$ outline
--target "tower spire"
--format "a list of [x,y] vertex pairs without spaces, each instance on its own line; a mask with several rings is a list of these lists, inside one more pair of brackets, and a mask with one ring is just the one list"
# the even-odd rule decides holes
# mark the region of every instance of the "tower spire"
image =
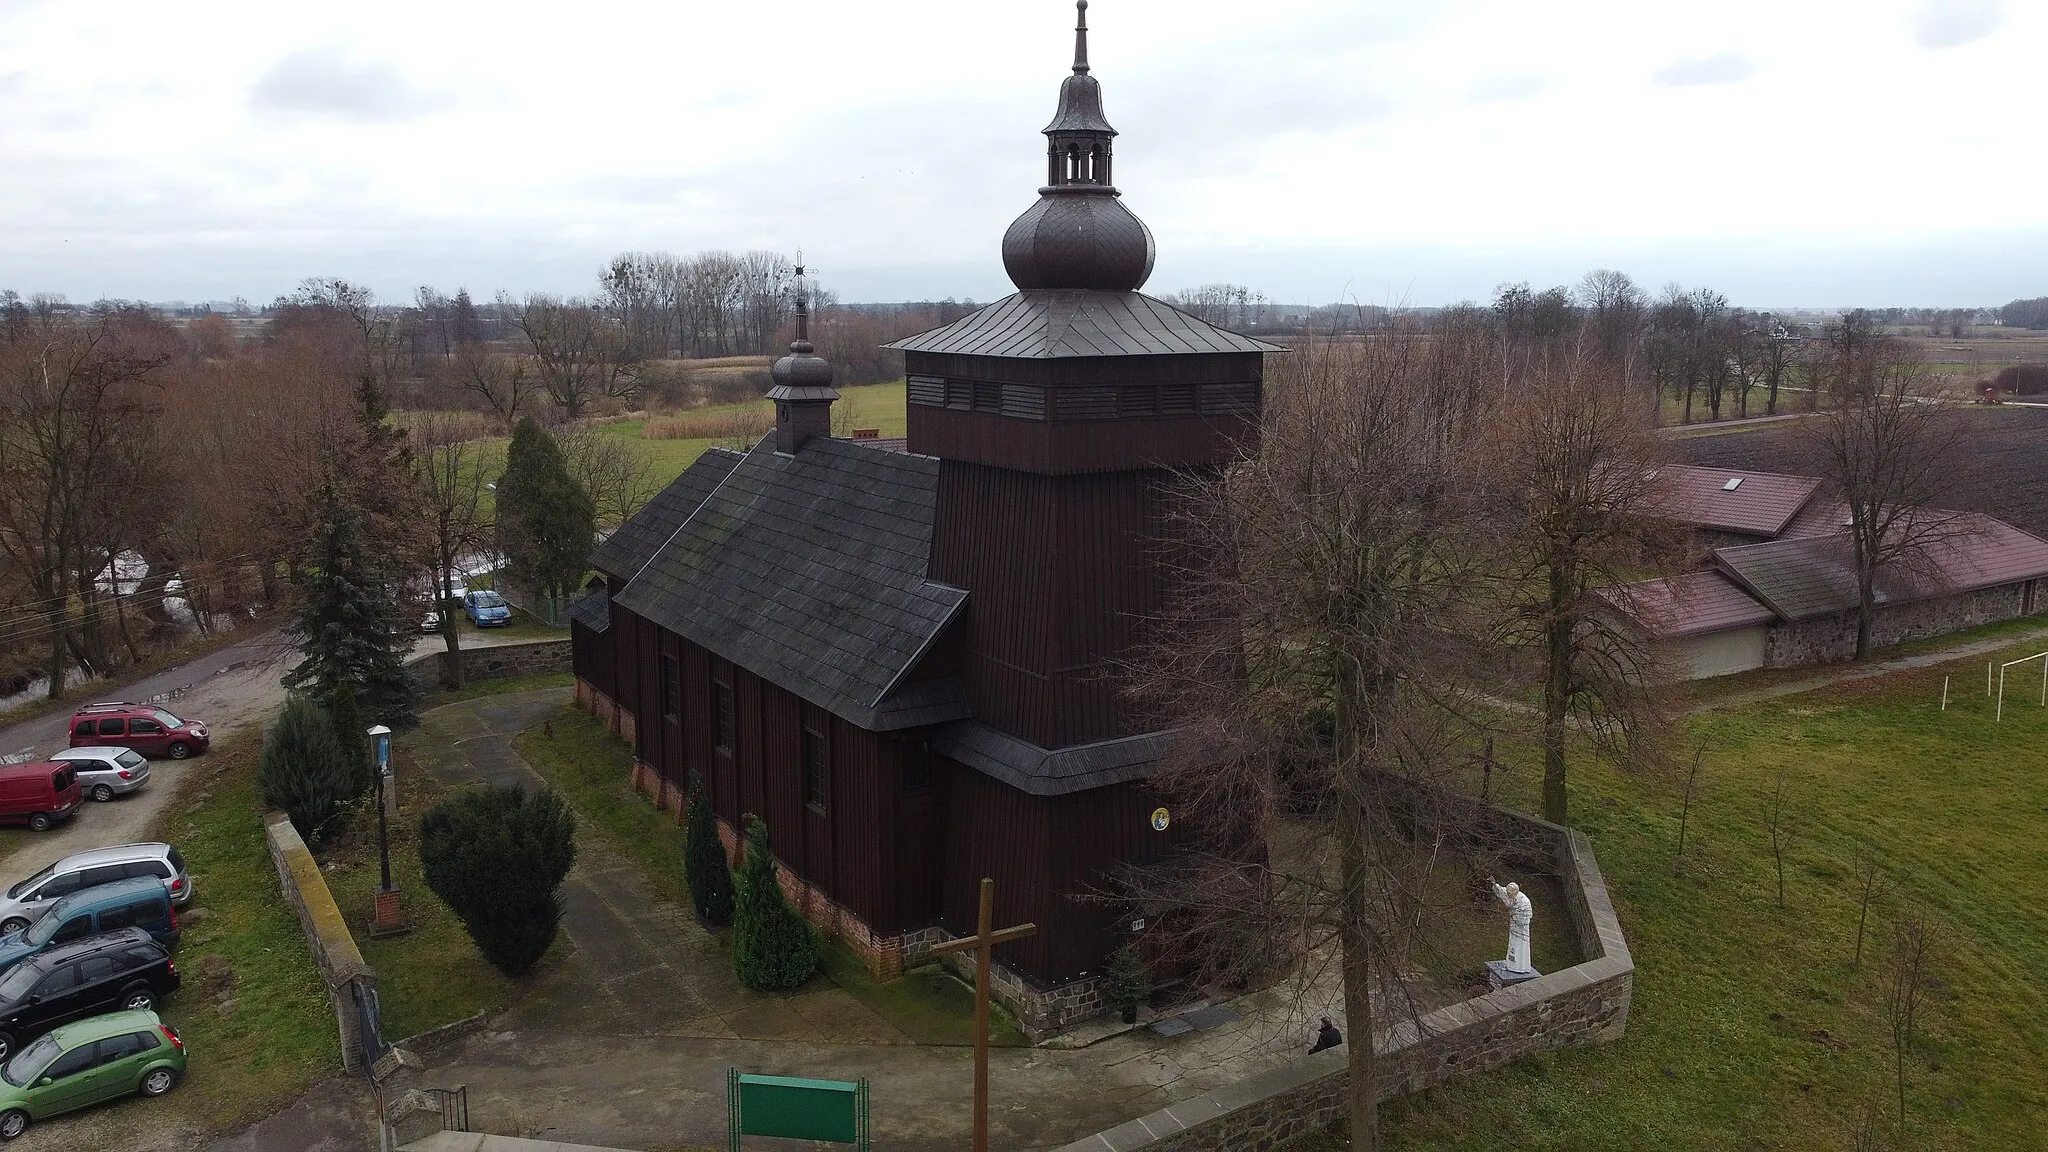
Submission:
[[805,272],[800,251],[794,266],[795,317],[796,329],[795,338],[790,347],[791,351],[799,354],[813,352],[813,347],[808,338],[808,321],[807,288],[804,278]]
[[1088,7],[1088,0],[1076,0],[1077,14],[1077,22],[1073,71],[1078,74],[1087,74],[1090,70],[1087,55],[1087,38],[1086,11]]

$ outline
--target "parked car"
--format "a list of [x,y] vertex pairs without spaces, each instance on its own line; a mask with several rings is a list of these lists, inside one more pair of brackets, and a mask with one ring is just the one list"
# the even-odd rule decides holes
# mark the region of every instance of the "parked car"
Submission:
[[13,1141],[25,1132],[31,1123],[96,1103],[136,1093],[149,1097],[161,1096],[174,1087],[187,1068],[187,1055],[179,1033],[150,1010],[110,1012],[58,1028],[27,1045],[0,1069],[0,1141]]
[[162,842],[145,842],[90,850],[64,857],[8,888],[0,898],[0,935],[21,930],[45,915],[60,899],[82,890],[134,877],[153,877],[163,885],[175,906],[183,906],[190,901],[194,885],[176,848]]
[[80,709],[71,720],[70,747],[110,746],[131,748],[146,756],[164,756],[178,760],[205,751],[211,741],[204,722],[182,719],[167,710],[153,705],[124,702],[101,702]]
[[511,608],[508,602],[495,591],[485,589],[468,591],[462,599],[464,612],[478,628],[508,625],[511,617]]
[[114,1011],[147,1011],[176,990],[181,980],[168,950],[138,930],[128,930],[56,947],[21,962],[0,977],[0,1061],[5,1061],[30,1040],[72,1021]]
[[168,948],[175,948],[181,934],[174,909],[162,883],[151,877],[138,877],[84,889],[58,900],[48,913],[24,930],[0,936],[0,972],[40,952],[91,936],[131,929],[140,931]]
[[150,771],[147,759],[134,749],[105,746],[89,746],[65,749],[53,755],[52,760],[73,764],[83,794],[97,801],[111,801],[114,796],[131,792],[142,787],[149,779]]
[[0,821],[26,824],[34,831],[44,831],[58,821],[69,818],[80,804],[81,796],[75,768],[71,764],[54,761],[37,761],[26,763],[0,766]]
[[432,634],[440,631],[442,618],[439,610],[428,610],[420,621],[419,631],[424,634]]

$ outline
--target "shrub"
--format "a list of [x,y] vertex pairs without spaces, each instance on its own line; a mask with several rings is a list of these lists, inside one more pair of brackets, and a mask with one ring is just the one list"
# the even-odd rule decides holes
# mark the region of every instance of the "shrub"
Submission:
[[746,854],[737,886],[733,940],[733,963],[736,976],[744,984],[757,990],[770,991],[799,987],[809,979],[818,964],[819,946],[815,929],[787,903],[777,882],[766,823],[751,815],[746,818]]
[[350,763],[326,712],[305,697],[294,694],[265,738],[259,762],[259,778],[264,805],[285,812],[307,844],[316,844],[334,830],[342,805],[357,793]]
[[724,849],[717,831],[715,816],[706,797],[701,777],[692,772],[689,781],[689,804],[686,816],[685,839],[685,866],[686,878],[697,913],[707,923],[721,927],[731,922],[734,910],[733,880]]
[[1104,978],[1104,994],[1109,1003],[1129,1017],[1151,993],[1149,975],[1142,960],[1133,945],[1125,944],[1114,951],[1109,959]]
[[557,890],[575,860],[573,816],[557,794],[545,788],[529,797],[519,786],[478,788],[435,806],[420,818],[419,852],[426,883],[458,915],[483,957],[508,976],[522,976],[542,957],[557,935],[562,909]]

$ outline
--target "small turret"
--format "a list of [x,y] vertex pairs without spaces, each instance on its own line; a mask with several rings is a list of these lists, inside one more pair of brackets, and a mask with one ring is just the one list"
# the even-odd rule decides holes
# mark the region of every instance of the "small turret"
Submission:
[[796,265],[796,337],[789,346],[789,354],[777,360],[771,370],[773,385],[766,395],[776,404],[776,451],[794,455],[811,436],[830,436],[831,406],[840,396],[833,386],[834,370],[829,362],[816,355],[808,336],[808,306],[803,265]]

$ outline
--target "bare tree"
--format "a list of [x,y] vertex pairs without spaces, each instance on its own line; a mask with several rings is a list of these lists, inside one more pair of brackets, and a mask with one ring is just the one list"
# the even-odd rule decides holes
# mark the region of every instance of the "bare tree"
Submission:
[[1430,878],[1451,836],[1415,802],[1469,763],[1480,733],[1466,715],[1476,677],[1499,667],[1498,631],[1484,583],[1497,548],[1473,473],[1480,422],[1498,378],[1492,336],[1476,324],[1467,332],[1299,348],[1273,375],[1257,454],[1226,470],[1187,477],[1168,536],[1179,592],[1132,672],[1132,695],[1150,719],[1175,732],[1169,770],[1154,781],[1190,813],[1197,844],[1168,869],[1132,878],[1133,893],[1163,909],[1183,942],[1200,941],[1205,973],[1243,978],[1248,968],[1332,958],[1341,982],[1348,1041],[1350,1147],[1376,1147],[1375,1001],[1403,1004],[1407,959],[1439,908]]
[[1875,851],[1867,846],[1861,846],[1858,851],[1855,863],[1859,911],[1855,945],[1852,957],[1852,967],[1859,967],[1866,933],[1868,914],[1873,900],[1882,894],[1887,884],[1886,874]]
[[570,475],[578,481],[593,500],[599,525],[618,525],[631,517],[650,498],[657,486],[646,457],[635,451],[621,438],[591,427],[565,426],[554,433]]
[[630,351],[623,328],[600,309],[582,299],[566,299],[535,293],[517,305],[501,300],[532,350],[540,383],[566,420],[578,420],[591,402],[599,398],[631,395],[636,388],[638,363]]
[[1907,909],[1893,925],[1889,962],[1885,978],[1883,1006],[1893,1053],[1897,1102],[1897,1136],[1904,1141],[1908,1120],[1907,1097],[1909,1060],[1917,1033],[1918,1011],[1934,943],[1935,929],[1928,912],[1917,907]]
[[1581,328],[1575,338],[1551,339],[1509,359],[1510,380],[1486,439],[1490,486],[1500,499],[1516,564],[1504,582],[1516,607],[1510,638],[1541,653],[1544,817],[1556,823],[1567,823],[1566,740],[1574,725],[1591,735],[1597,748],[1617,753],[1638,752],[1665,723],[1649,648],[1621,588],[1680,552],[1684,541],[1664,514],[1657,468],[1669,451],[1635,396],[1626,368],[1603,362],[1589,332]]
[[1767,391],[1766,412],[1770,415],[1777,415],[1781,387],[1785,385],[1796,359],[1797,339],[1772,317],[1766,316],[1757,352],[1757,372]]
[[1681,816],[1674,865],[1682,862],[1684,858],[1690,807],[1695,797],[1698,778],[1707,746],[1703,738],[1696,746],[1686,776],[1682,795]]
[[526,414],[533,394],[540,390],[540,381],[531,373],[529,361],[520,356],[494,351],[482,343],[471,342],[458,345],[453,360],[456,380],[461,388],[478,396],[509,431],[521,415]]
[[454,592],[454,574],[463,555],[491,545],[494,528],[485,509],[486,469],[481,442],[466,438],[460,424],[446,413],[431,410],[416,413],[410,427],[412,472],[429,522],[434,562],[433,597],[438,607],[440,630],[449,653],[447,678],[453,688],[462,685],[459,630],[461,611]]
[[1776,900],[1780,908],[1785,907],[1785,863],[1798,834],[1798,809],[1792,802],[1792,788],[1786,777],[1781,773],[1775,778],[1772,790],[1765,801],[1764,817],[1776,878]]
[[1832,403],[1830,418],[1809,421],[1808,433],[1838,496],[1847,507],[1858,598],[1855,659],[1869,658],[1880,573],[1924,573],[1967,529],[1967,521],[1931,509],[1943,479],[1954,464],[1964,430],[1957,409],[1939,400],[1924,369],[1896,342],[1859,334],[1851,324],[1830,336],[1826,371]]

